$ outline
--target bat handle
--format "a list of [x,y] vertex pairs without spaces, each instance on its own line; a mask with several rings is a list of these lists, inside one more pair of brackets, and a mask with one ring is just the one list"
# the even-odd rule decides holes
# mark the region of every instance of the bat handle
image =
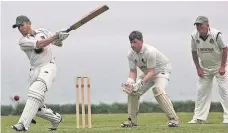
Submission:
[[64,32],[68,32],[67,33],[71,31],[71,28],[68,29]]

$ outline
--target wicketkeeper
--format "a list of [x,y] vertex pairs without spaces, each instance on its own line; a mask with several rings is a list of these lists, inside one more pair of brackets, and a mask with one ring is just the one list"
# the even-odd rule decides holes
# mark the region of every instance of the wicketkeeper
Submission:
[[[178,127],[179,123],[178,117],[173,107],[172,103],[165,90],[168,84],[171,71],[171,66],[168,58],[154,47],[143,42],[143,34],[139,31],[132,31],[129,36],[130,43],[132,48],[129,53],[128,56],[130,72],[129,76],[126,83],[122,84],[122,88],[128,95],[128,121],[122,123],[121,126],[124,127],[132,127],[138,125],[137,120],[138,113],[139,109],[139,102],[140,96],[147,92],[151,87],[155,98],[166,115],[168,119],[168,127]],[[143,75],[139,76],[136,81],[137,73],[137,66],[143,73]]]

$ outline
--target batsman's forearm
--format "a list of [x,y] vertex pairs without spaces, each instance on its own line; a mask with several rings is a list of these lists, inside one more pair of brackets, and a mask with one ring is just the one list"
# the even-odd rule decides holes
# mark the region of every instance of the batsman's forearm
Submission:
[[197,51],[192,51],[192,56],[194,63],[197,69],[198,68],[200,67],[199,62]]
[[137,75],[137,69],[131,69],[129,74],[129,78],[132,78],[135,82]]
[[143,79],[144,82],[146,82],[154,76],[155,72],[153,71],[151,71],[146,74],[146,75]]
[[226,66],[227,58],[227,47],[225,47],[224,49],[223,47],[222,55],[221,66],[225,67]]
[[45,47],[57,39],[56,35],[52,36],[48,38],[37,41],[36,46],[36,48],[41,48]]

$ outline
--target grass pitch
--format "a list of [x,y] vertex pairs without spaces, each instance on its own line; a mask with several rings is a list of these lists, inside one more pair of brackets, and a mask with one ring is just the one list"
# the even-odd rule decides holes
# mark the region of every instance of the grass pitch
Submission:
[[[37,124],[30,126],[28,133],[51,133],[49,132],[58,133],[228,133],[228,124],[222,124],[222,113],[213,113],[215,112],[209,114],[208,122],[204,124],[187,124],[188,121],[192,119],[192,113],[177,113],[180,118],[180,126],[177,128],[171,128],[167,127],[167,119],[163,113],[144,113],[139,114],[139,128],[121,128],[120,125],[121,122],[127,120],[127,114],[92,114],[92,129],[76,129],[76,119],[75,115],[63,115],[63,121],[60,125],[58,131],[47,131],[48,126],[49,128],[49,123],[46,121],[37,117]],[[1,116],[1,133],[15,133],[10,126],[16,123],[20,116]]]

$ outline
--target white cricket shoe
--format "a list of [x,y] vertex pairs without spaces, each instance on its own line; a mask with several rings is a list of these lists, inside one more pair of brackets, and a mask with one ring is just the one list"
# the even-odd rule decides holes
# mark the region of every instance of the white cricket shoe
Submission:
[[26,129],[22,123],[18,123],[16,124],[11,126],[13,130],[14,129],[16,131],[27,131],[29,129]]
[[138,125],[130,120],[132,119],[130,118],[127,119],[129,120],[121,123],[121,127],[138,127]]
[[190,124],[202,124],[203,122],[203,120],[197,119],[192,119],[192,120],[187,123]]
[[222,123],[224,124],[228,124],[228,119],[224,119]]
[[60,119],[60,122],[50,122],[50,127],[47,129],[52,130],[57,130],[57,129],[59,125],[62,121],[62,117],[59,113],[55,113],[57,117],[61,118]]
[[169,120],[168,125],[168,127],[178,127],[179,125],[179,121],[177,120]]
[[137,127],[138,125],[134,123],[129,121],[124,121],[126,122],[121,123],[121,127]]

